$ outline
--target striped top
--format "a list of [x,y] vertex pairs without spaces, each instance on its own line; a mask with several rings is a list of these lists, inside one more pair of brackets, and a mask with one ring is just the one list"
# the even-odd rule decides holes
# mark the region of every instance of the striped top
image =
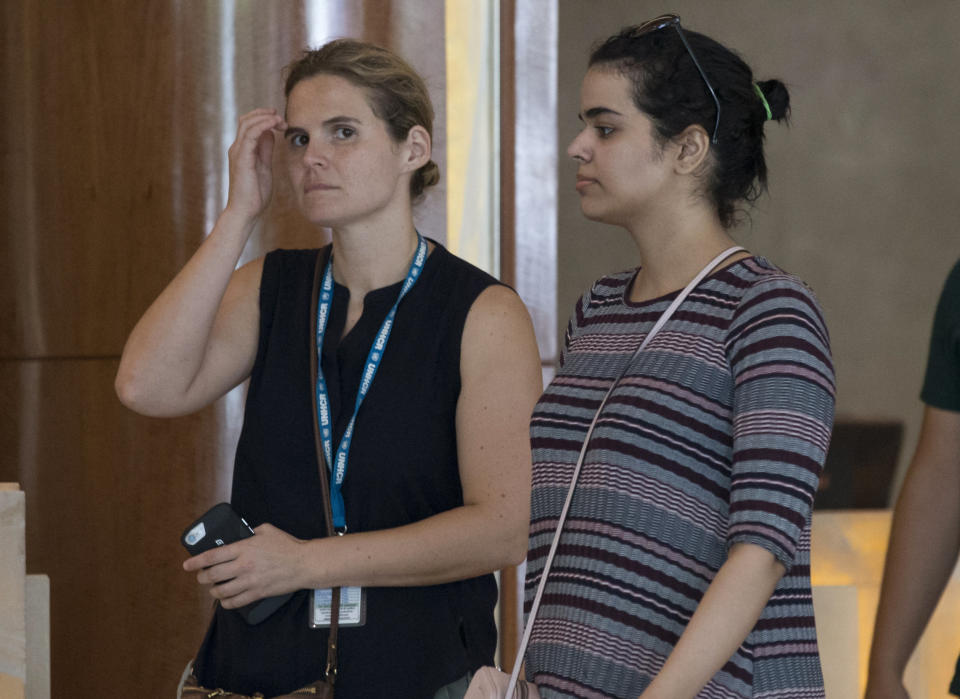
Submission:
[[[750,542],[771,551],[788,569],[748,638],[698,697],[823,697],[809,574],[810,511],[833,425],[834,379],[827,331],[815,297],[802,282],[757,256],[737,262],[707,277],[687,298],[646,349],[635,360],[609,398],[595,428],[528,649],[527,671],[545,697],[637,697],[660,670],[733,543]],[[602,278],[578,303],[568,328],[559,371],[534,410],[531,428],[534,461],[530,545],[526,583],[526,607],[529,611],[586,430],[605,392],[677,292],[637,304],[625,297],[636,270]]]

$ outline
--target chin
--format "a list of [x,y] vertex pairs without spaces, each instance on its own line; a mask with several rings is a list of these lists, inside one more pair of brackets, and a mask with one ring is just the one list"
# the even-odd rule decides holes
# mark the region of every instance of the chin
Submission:
[[304,216],[313,224],[320,227],[332,228],[343,223],[345,218],[341,212],[331,211],[329,207],[306,207],[301,210]]
[[586,201],[581,200],[581,212],[583,216],[589,220],[603,223],[607,223],[606,217],[604,215],[604,211],[598,207],[592,206]]

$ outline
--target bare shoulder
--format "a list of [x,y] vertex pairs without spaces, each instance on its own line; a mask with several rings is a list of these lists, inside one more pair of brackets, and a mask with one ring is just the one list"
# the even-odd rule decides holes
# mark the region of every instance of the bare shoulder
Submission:
[[486,331],[490,332],[529,329],[532,333],[532,323],[526,307],[515,291],[506,286],[499,284],[493,284],[480,293],[472,305],[467,317],[464,334]]
[[540,377],[540,359],[531,319],[526,307],[516,293],[508,287],[501,285],[491,285],[482,292],[473,303],[467,316],[462,338],[461,355],[461,372],[465,381],[472,376],[489,378],[492,371],[498,374],[530,373]]

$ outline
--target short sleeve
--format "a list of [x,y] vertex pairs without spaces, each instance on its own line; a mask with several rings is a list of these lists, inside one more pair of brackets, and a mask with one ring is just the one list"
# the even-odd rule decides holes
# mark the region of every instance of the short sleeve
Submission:
[[573,332],[573,318],[571,317],[568,321],[563,340],[558,363],[558,368],[562,368],[565,364],[567,352],[568,352]]
[[803,531],[808,522],[832,430],[835,399],[835,381],[828,333],[819,307],[811,291],[798,279],[783,275],[758,281],[746,292],[731,323],[726,347],[734,381],[733,420],[733,455],[729,517],[728,546],[745,541],[767,549],[789,569]]
[[580,296],[574,307],[574,312],[570,317],[565,331],[559,357],[558,365],[558,369],[563,367],[572,341],[579,329],[588,300],[590,294],[585,294]]
[[953,411],[960,411],[960,262],[958,262],[948,277],[937,305],[931,337],[925,378],[921,394],[923,402],[933,407]]

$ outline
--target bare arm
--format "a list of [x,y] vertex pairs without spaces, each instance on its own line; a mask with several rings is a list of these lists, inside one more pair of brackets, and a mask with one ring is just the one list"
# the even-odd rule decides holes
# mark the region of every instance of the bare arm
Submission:
[[229,609],[259,598],[297,589],[350,585],[373,586],[406,586],[436,584],[483,574],[519,562],[525,556],[528,532],[531,458],[528,434],[529,417],[542,388],[539,356],[528,313],[514,292],[497,285],[484,291],[470,310],[462,337],[461,370],[462,387],[456,417],[459,466],[465,505],[415,523],[391,529],[308,541],[297,540],[269,525],[260,526],[255,537],[188,559],[184,568],[198,571],[201,584],[234,579],[211,590]]
[[115,384],[120,399],[131,409],[152,416],[173,416],[194,412],[215,400],[247,377],[256,353],[258,326],[258,292],[262,261],[256,261],[235,272],[241,253],[270,195],[271,181],[270,165],[273,146],[272,129],[283,123],[274,110],[257,110],[241,118],[237,138],[230,150],[230,198],[227,206],[203,244],[137,323],[124,348]]
[[895,507],[869,666],[866,698],[907,697],[901,680],[908,661],[945,587],[960,551],[960,413],[927,407],[917,448]]
[[699,691],[726,663],[752,630],[785,570],[772,554],[759,546],[747,543],[738,543],[731,548],[727,561],[722,565],[665,664],[652,683],[641,696],[645,699],[678,699],[695,696]]

